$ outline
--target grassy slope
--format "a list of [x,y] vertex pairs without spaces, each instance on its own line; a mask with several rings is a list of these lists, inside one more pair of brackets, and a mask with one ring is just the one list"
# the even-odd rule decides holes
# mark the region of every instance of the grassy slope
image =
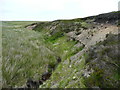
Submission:
[[[51,88],[49,87],[55,88],[59,87],[60,88],[72,88],[70,87],[79,88],[83,88],[85,87],[83,78],[81,77],[82,73],[80,71],[84,68],[85,62],[85,58],[87,57],[83,56],[80,56],[79,60],[77,61],[72,61],[71,62],[70,57],[74,55],[78,52],[82,50],[85,47],[78,47],[78,48],[73,45],[77,44],[77,41],[71,40],[73,41],[69,41],[67,36],[65,35],[64,31],[62,32],[61,28],[58,28],[59,32],[54,34],[55,35],[50,36],[46,35],[46,33],[50,33],[49,30],[47,30],[38,26],[35,30],[36,31],[41,31],[39,32],[43,33],[45,39],[45,43],[51,45],[51,47],[50,47],[52,51],[53,51],[62,58],[62,62],[58,65],[56,69],[53,73],[49,81],[48,79],[42,86],[39,87],[45,88],[47,87]],[[68,24],[72,22],[73,23],[74,23],[74,19],[73,21],[69,20],[71,21],[67,20],[69,21],[62,21],[60,22],[67,24],[68,22]],[[60,34],[62,33],[63,35]]]
[[[71,56],[73,54],[78,52],[75,51],[79,49],[75,48],[71,48],[77,43],[74,41],[70,41],[66,42],[68,37],[64,36],[57,39],[54,37],[49,38],[49,40],[45,38],[43,38],[45,33],[41,33],[36,31],[29,30],[24,28],[24,26],[34,22],[3,22],[3,32],[2,36],[3,42],[3,63],[2,67],[3,79],[3,87],[7,87],[8,85],[13,86],[20,86],[25,84],[27,78],[31,77],[37,80],[40,79],[42,73],[43,73],[48,70],[47,65],[51,64],[55,65],[56,61],[56,56],[60,56],[62,60],[64,60]],[[54,38],[56,39],[53,39]]]
[[[79,59],[75,61],[72,61],[68,58],[73,55],[74,55],[77,50],[75,49],[75,52],[71,54],[70,54],[74,48],[74,46],[71,48],[69,48],[69,53],[65,54],[65,52],[63,54],[59,52],[61,51],[67,51],[65,50],[59,50],[63,47],[65,48],[67,44],[63,45],[64,46],[58,45],[55,46],[58,47],[59,51],[58,51],[60,55],[64,57],[64,55],[67,57],[62,59],[64,60],[61,62],[53,73],[50,79],[47,81],[41,86],[40,87],[44,88],[48,87],[57,88],[77,88],[94,87],[114,87],[114,88],[119,87],[120,74],[118,70],[119,70],[120,66],[119,57],[117,49],[118,49],[117,47],[119,43],[118,40],[118,36],[116,35],[109,35],[105,41],[101,42],[96,45],[95,45],[89,49],[87,53],[83,53],[85,54],[79,58]],[[90,75],[90,77],[84,77],[83,74],[86,69],[87,69],[89,73],[89,70],[93,70],[93,71]],[[60,42],[64,43],[67,41],[64,41],[65,39],[61,41],[59,39],[61,39],[64,37],[61,37],[57,40],[55,40],[54,43],[58,43]],[[79,52],[80,50],[80,49],[78,50]],[[69,44],[68,47],[70,46]]]
[[[82,79],[79,75],[81,75],[81,73],[78,73],[78,75],[76,74],[75,73],[80,71],[84,66],[85,61],[84,57],[80,57],[80,60],[77,64],[74,60],[74,62],[71,62],[75,64],[71,64],[70,57],[77,53],[79,51],[83,49],[83,47],[79,48],[74,47],[74,45],[78,42],[74,41],[69,41],[67,42],[68,37],[66,36],[61,36],[63,37],[59,37],[58,39],[52,39],[52,40],[49,38],[53,38],[51,37],[49,37],[48,41],[47,39],[47,43],[49,42],[51,45],[52,47],[53,45],[52,49],[58,55],[62,58],[62,62],[58,65],[56,69],[53,73],[50,79],[51,80],[46,81],[42,86],[39,86],[43,88],[46,87],[44,88],[48,87],[51,88],[49,87],[55,88],[60,87],[58,88],[73,87],[86,87],[83,84]],[[78,78],[79,78],[80,78],[80,79],[76,81],[74,80]],[[75,76],[75,79],[73,79],[74,78]],[[73,84],[68,84],[71,83]]]
[[[59,32],[51,36],[47,36],[47,42],[50,42],[51,46],[56,46],[52,48],[59,54],[60,54],[61,57],[63,57],[65,58],[62,58],[62,62],[61,62],[53,73],[50,79],[47,81],[41,86],[40,87],[44,88],[48,87],[57,88],[76,88],[93,87],[119,87],[119,83],[118,80],[120,80],[120,75],[117,71],[119,64],[118,65],[116,64],[120,62],[119,61],[118,59],[114,58],[118,53],[113,53],[112,56],[113,54],[113,58],[107,55],[111,53],[109,50],[109,53],[106,49],[109,47],[110,50],[113,50],[113,48],[117,47],[118,43],[118,41],[116,38],[117,36],[112,35],[111,37],[107,37],[109,38],[105,41],[98,45],[93,46],[95,47],[99,47],[97,54],[99,56],[93,57],[92,56],[96,55],[96,52],[91,52],[91,50],[88,50],[88,52],[93,53],[93,55],[89,55],[89,53],[84,53],[84,55],[79,57],[79,59],[75,61],[70,60],[69,57],[70,57],[74,55],[79,51],[82,49],[78,48],[80,49],[74,49],[75,42],[72,47],[68,49],[68,53],[67,54],[65,53],[67,50],[65,48],[70,46],[71,44],[68,43],[64,37],[66,37],[66,35],[63,36],[59,35],[63,32],[62,31],[64,32],[64,28],[67,28],[63,26],[62,30],[59,30],[62,28],[57,28]],[[95,72],[92,72],[89,78],[84,77],[83,74],[86,69],[88,69],[87,73],[89,70],[93,70]],[[50,33],[48,29],[48,32],[47,32],[44,27],[43,30],[39,29],[42,26],[38,25],[38,26],[39,27],[34,30],[39,31],[45,34],[46,33]],[[68,26],[71,22],[75,23],[74,22],[70,20],[70,22],[68,19],[67,24]],[[110,44],[105,46],[104,45],[104,44],[102,43]],[[66,24],[66,22],[61,21],[62,23]],[[97,62],[93,61],[97,58]],[[103,45],[104,49],[100,47]],[[81,25],[85,27],[87,26],[85,25]],[[87,60],[90,60],[88,63]],[[72,54],[72,50],[74,51]],[[107,60],[105,60],[106,58],[107,56]],[[113,38],[114,40],[111,39]],[[63,44],[66,43],[65,45]],[[109,61],[109,66],[108,64]],[[94,67],[91,66],[93,65]],[[100,60],[100,64],[99,62]],[[105,62],[105,66],[104,64]],[[45,37],[46,39],[46,36]],[[65,54],[65,57],[64,56]],[[117,60],[114,60],[115,59]],[[115,65],[117,66],[114,66]],[[107,76],[108,75],[110,76]]]
[[32,77],[35,79],[39,79],[42,73],[46,71],[47,69],[47,64],[48,64],[55,61],[55,56],[52,51],[51,51],[47,48],[46,47],[43,42],[43,39],[41,34],[34,31],[28,30],[22,27],[27,24],[29,24],[32,22],[3,22],[3,29],[2,36],[3,44],[2,42],[3,48],[3,63],[2,67],[3,81],[3,87],[7,87],[8,85],[15,86],[20,86],[25,84],[27,78]]

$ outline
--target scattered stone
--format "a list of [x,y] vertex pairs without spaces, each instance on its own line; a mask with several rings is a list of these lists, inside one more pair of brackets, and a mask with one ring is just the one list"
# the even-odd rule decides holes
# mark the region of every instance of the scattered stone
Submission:
[[69,65],[70,68],[73,66]]
[[77,79],[74,75],[72,79],[75,80]]

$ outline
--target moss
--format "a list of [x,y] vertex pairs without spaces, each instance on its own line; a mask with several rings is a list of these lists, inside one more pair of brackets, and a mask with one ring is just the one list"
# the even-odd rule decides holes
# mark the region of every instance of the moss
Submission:
[[61,37],[64,36],[63,32],[58,32],[53,35],[45,38],[46,42],[50,42],[55,43],[56,40]]

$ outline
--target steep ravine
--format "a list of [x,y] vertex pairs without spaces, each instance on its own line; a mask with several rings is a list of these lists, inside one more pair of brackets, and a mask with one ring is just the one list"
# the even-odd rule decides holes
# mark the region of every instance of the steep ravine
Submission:
[[[57,37],[53,39],[55,45],[56,41],[56,38],[58,39],[64,36],[68,37],[67,41],[76,41],[76,43],[73,47],[81,48],[83,49],[79,49],[74,53],[62,61],[61,63],[56,69],[53,73],[50,79],[51,80],[46,81],[41,87],[50,87],[54,88],[63,87],[65,88],[78,87],[82,88],[87,87],[119,87],[119,79],[120,79],[118,71],[116,71],[119,67],[119,61],[116,57],[116,54],[119,59],[119,57],[117,51],[114,51],[117,53],[114,53],[113,58],[112,58],[108,56],[111,52],[106,51],[107,47],[111,50],[119,44],[118,40],[116,35],[118,35],[118,27],[117,22],[118,24],[120,12],[112,12],[107,14],[103,14],[93,17],[89,17],[81,19],[65,20],[61,20],[50,22],[40,23],[32,30],[36,30],[41,32],[42,33],[46,32],[44,33],[47,38],[55,36],[55,37]],[[94,47],[99,48],[99,50],[96,50],[97,52],[93,54],[93,56],[97,54],[97,56],[95,57],[89,56],[91,52],[91,48],[93,48]],[[102,45],[104,43],[110,43],[108,46]],[[108,67],[113,68],[111,72],[109,71]],[[115,58],[116,58],[116,62],[112,61],[112,63],[110,62]],[[86,62],[89,58],[91,62]],[[113,62],[118,67],[112,65]],[[88,82],[90,78],[91,82],[89,84]],[[71,50],[68,52],[72,52],[72,48]],[[107,64],[109,61],[110,65]],[[41,25],[43,26],[45,27],[41,27]],[[113,41],[111,41],[112,39],[113,37]],[[92,52],[95,50],[94,48]],[[103,61],[106,60],[107,58],[107,61]],[[59,42],[58,45],[59,47]],[[96,61],[93,60],[95,59]],[[115,77],[113,76],[116,75]]]

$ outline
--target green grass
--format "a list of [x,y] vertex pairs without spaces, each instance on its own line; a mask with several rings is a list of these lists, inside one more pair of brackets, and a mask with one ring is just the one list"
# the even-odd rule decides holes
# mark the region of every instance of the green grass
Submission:
[[[78,63],[71,63],[69,59],[65,60],[64,62],[60,63],[56,69],[53,73],[50,79],[51,80],[46,81],[46,83],[40,87],[42,87],[42,88],[46,87],[59,88],[57,87],[62,88],[85,88],[84,82],[83,78],[84,79],[81,75],[83,74],[79,71],[82,70],[84,67],[85,63],[85,59],[83,58],[81,58]],[[70,66],[71,64],[71,68]]]
[[[80,76],[75,75],[77,76],[75,77],[79,77],[78,82],[74,81],[73,79],[75,72],[72,72],[75,70],[79,72],[79,70],[82,70],[85,64],[85,59],[81,57],[80,58],[81,62],[80,60],[79,63],[73,63],[73,65],[71,64],[70,57],[74,55],[83,49],[85,47],[74,47],[75,44],[77,44],[77,41],[69,41],[69,37],[66,36],[64,32],[65,31],[63,31],[59,28],[58,32],[52,35],[50,35],[46,34],[46,31],[48,31],[44,29],[39,32],[42,33],[43,37],[44,37],[45,41],[44,40],[46,47],[47,47],[56,54],[56,55],[61,57],[62,61],[56,68],[51,77],[50,80],[46,81],[42,86],[39,86],[43,88],[50,87],[57,88],[57,87],[61,88],[68,87],[85,87],[83,83],[83,78]],[[70,82],[75,82],[77,83],[73,85],[69,85]],[[68,21],[63,21],[63,20],[60,22],[69,23],[70,23],[69,19]],[[36,31],[39,29],[37,28],[34,30]],[[71,68],[68,66],[72,65],[72,67]],[[64,64],[65,62],[69,64]],[[81,85],[78,84],[79,81]],[[57,83],[56,84],[56,85],[53,84]],[[78,65],[75,65],[76,64]]]
[[[31,77],[35,79],[35,80],[39,80],[41,77],[42,73],[43,73],[47,70],[52,71],[46,66],[49,65],[53,67],[56,67],[56,56],[60,56],[63,62],[64,61],[65,61],[67,58],[69,62],[69,58],[78,52],[83,49],[83,47],[77,48],[73,46],[78,42],[74,41],[68,41],[67,42],[68,38],[67,36],[62,34],[62,32],[52,36],[51,37],[45,36],[47,34],[43,31],[44,32],[39,32],[31,30],[24,28],[26,24],[34,23],[32,22],[3,22],[3,31],[2,36],[3,44],[2,42],[3,48],[3,63],[2,67],[3,81],[3,87],[13,86],[20,86],[25,85],[27,78]],[[69,66],[65,65],[59,64],[61,65],[58,65],[56,70],[60,70],[61,73],[62,66],[67,67]],[[69,69],[67,70],[71,72],[71,69]],[[61,88],[64,85],[60,85]],[[55,77],[54,75],[56,74],[53,74],[54,78]],[[57,79],[56,79],[56,80],[60,81]],[[67,80],[66,83],[67,85]],[[64,75],[63,73],[62,75]],[[64,86],[66,86],[65,84]]]
[[[39,87],[45,88],[46,87],[58,88],[56,87],[63,88],[78,87],[85,87],[82,80],[83,80],[81,76],[77,75],[79,76],[76,75],[76,77],[80,77],[76,79],[79,81],[77,82],[73,80],[74,75],[76,72],[77,70],[79,73],[79,70],[82,70],[85,64],[85,59],[81,57],[80,58],[81,62],[80,60],[79,63],[78,62],[76,66],[75,64],[77,63],[71,63],[70,58],[70,57],[74,55],[83,49],[85,47],[74,47],[74,45],[78,42],[74,41],[69,41],[67,36],[65,35],[61,37],[60,38],[58,34],[58,38],[56,35],[56,38],[52,39],[52,40],[48,38],[46,44],[48,44],[54,47],[50,47],[55,53],[61,57],[62,61],[57,67],[53,73],[50,79],[50,81],[49,79],[46,83]],[[73,85],[69,85],[70,82],[75,82],[77,83]],[[78,82],[81,84],[80,86],[78,83]],[[70,69],[70,65],[72,66]]]
[[[46,65],[52,62],[56,62],[55,56],[52,51],[47,48],[43,43],[44,39],[43,39],[41,34],[34,31],[23,28],[25,26],[23,25],[29,24],[34,22],[3,22],[2,38],[3,42],[2,41],[3,51],[3,63],[2,67],[3,81],[3,87],[7,87],[8,85],[15,86],[15,85],[18,86],[24,85],[27,79],[27,78],[31,77],[38,80],[39,79],[41,78],[41,74],[45,72],[47,70]],[[20,26],[20,27],[18,26],[19,24]],[[17,28],[14,28],[15,27]]]
[[[45,81],[43,85],[39,87],[46,88],[82,88],[98,86],[102,87],[102,86],[106,87],[108,84],[108,87],[113,87],[112,84],[115,86],[115,84],[120,77],[119,73],[117,73],[117,70],[113,70],[117,67],[119,67],[119,63],[115,63],[120,61],[117,61],[117,55],[113,55],[108,53],[112,51],[114,45],[118,44],[118,41],[114,41],[116,40],[116,36],[112,35],[103,42],[97,44],[95,49],[96,53],[93,48],[92,51],[88,51],[84,53],[80,56],[74,57],[78,59],[75,59],[71,60],[72,55],[73,56],[84,49],[84,46],[80,47],[75,47],[75,46],[78,42],[74,40],[70,40],[68,36],[66,35],[66,31],[69,26],[75,22],[80,27],[86,28],[90,26],[84,21],[80,19],[75,19],[71,20],[61,20],[58,22],[64,23],[63,27],[59,26],[57,27],[55,33],[53,29],[53,31],[48,30],[45,26],[51,24],[48,22],[40,22],[41,26],[39,24],[38,27],[33,30],[29,30],[25,28],[24,27],[29,24],[33,23],[35,22],[15,22],[17,21],[9,22],[3,22],[2,40],[3,40],[2,44],[3,48],[2,50],[3,58],[2,64],[3,83],[3,87],[13,86],[14,87],[20,87],[25,85],[27,78],[31,77],[35,80],[37,80],[41,79],[41,75],[48,70],[49,72],[53,72],[49,80]],[[84,77],[84,71],[86,68],[94,70],[88,78]],[[56,57],[60,57],[62,61],[58,64],[56,58]],[[108,46],[103,48],[99,47],[100,45]],[[103,66],[105,70],[102,70],[99,66],[101,67],[102,64]],[[101,61],[107,65],[105,66],[101,63]],[[107,53],[109,57],[109,58],[103,56],[107,55]],[[99,56],[100,62],[98,62],[97,61]],[[54,72],[51,68],[55,68]],[[108,73],[110,69],[111,71],[112,72]]]
[[78,42],[74,41],[68,41],[67,42],[68,38],[65,34],[64,36],[57,36],[59,37],[55,36],[55,37],[53,40],[54,35],[51,40],[51,37],[46,40],[48,42],[45,44],[51,44],[52,48],[52,49],[56,54],[62,58],[62,60],[65,60],[71,56],[75,54],[81,50],[82,50],[83,47],[77,48],[73,46]]

